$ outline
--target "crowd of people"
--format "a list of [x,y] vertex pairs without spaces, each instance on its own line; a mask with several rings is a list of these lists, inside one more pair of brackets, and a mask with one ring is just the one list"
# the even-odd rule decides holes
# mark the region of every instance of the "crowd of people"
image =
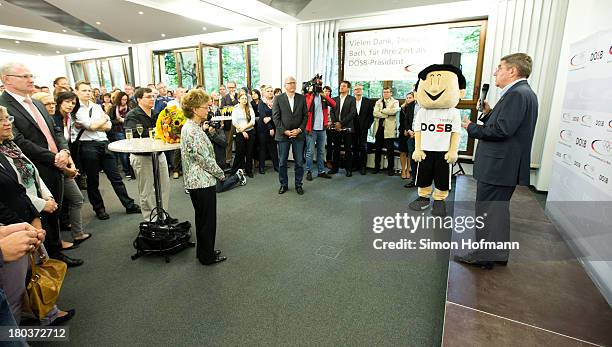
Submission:
[[[85,192],[97,219],[110,219],[99,186],[100,172],[104,173],[127,214],[142,214],[143,219],[149,220],[155,201],[151,155],[115,153],[108,150],[108,143],[125,139],[128,132],[135,138],[151,136],[149,129],[155,129],[158,114],[170,105],[182,109],[187,120],[182,129],[180,150],[159,153],[161,197],[164,205],[168,207],[170,179],[183,177],[184,186],[194,206],[197,243],[197,257],[202,264],[213,265],[226,259],[214,246],[216,227],[216,194],[243,185],[256,173],[266,174],[266,161],[271,160],[271,169],[279,173],[279,195],[289,191],[288,167],[289,149],[293,151],[295,191],[304,195],[303,180],[330,179],[342,169],[349,178],[354,171],[366,175],[367,155],[372,149],[375,153],[374,174],[384,167],[381,156],[386,151],[388,175],[394,175],[396,143],[399,138],[402,179],[410,179],[416,171],[410,164],[410,153],[414,146],[412,123],[415,112],[414,99],[411,92],[402,107],[387,88],[380,99],[364,98],[362,85],[353,86],[347,81],[341,82],[338,96],[332,97],[332,90],[319,79],[304,84],[299,94],[296,78],[286,77],[283,89],[264,84],[258,89],[239,88],[231,81],[209,94],[200,86],[188,91],[181,87],[169,92],[163,83],[137,87],[127,85],[122,89],[93,88],[88,81],[77,81],[73,87],[65,76],[53,80],[53,89],[34,85],[35,78],[28,67],[18,62],[0,66],[0,185],[4,193],[0,198],[0,242],[3,257],[0,280],[2,302],[10,312],[1,312],[2,325],[19,323],[23,310],[21,298],[25,295],[30,263],[28,255],[35,249],[72,267],[81,266],[85,261],[68,256],[65,252],[78,247],[93,236],[86,229],[81,216]],[[74,316],[75,310],[62,311],[55,306],[40,323],[46,325],[62,324]],[[138,198],[130,197],[123,180],[137,180]],[[374,144],[367,144],[368,131],[373,127],[376,140]],[[61,231],[71,231],[72,239],[62,240]],[[413,179],[405,187],[414,187]]]

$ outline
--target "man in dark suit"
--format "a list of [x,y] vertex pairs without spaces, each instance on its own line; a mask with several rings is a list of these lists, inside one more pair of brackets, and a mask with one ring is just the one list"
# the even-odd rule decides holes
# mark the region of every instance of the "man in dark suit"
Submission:
[[[486,216],[485,227],[476,230],[476,241],[485,240],[491,242],[507,242],[510,238],[510,225],[509,202],[517,185],[530,185],[530,154],[538,112],[538,100],[527,81],[532,69],[532,59],[525,53],[514,53],[502,58],[495,73],[497,87],[502,88],[501,97],[493,109],[484,101],[483,125],[472,123],[468,119],[463,119],[463,126],[471,137],[479,140],[474,159],[474,177],[477,181],[476,206],[476,216]],[[456,257],[457,261],[491,269],[495,264],[506,265],[509,257],[509,250],[489,250],[470,253],[463,257]]]
[[[231,163],[232,159],[233,135],[234,137],[235,129],[231,120],[226,120],[228,121],[224,121],[223,126],[226,136],[227,143],[226,154],[226,165],[229,167]],[[238,97],[236,91],[236,83],[232,81],[227,83],[228,92],[221,98],[220,105],[221,110],[225,107],[232,107],[238,104]],[[232,115],[230,113],[226,115]]]
[[279,194],[285,193],[288,189],[287,163],[290,146],[292,150],[295,168],[295,182],[296,192],[301,196],[304,192],[302,187],[304,172],[303,166],[304,162],[304,133],[308,117],[308,113],[305,96],[296,92],[296,81],[294,77],[287,77],[285,80],[285,88],[286,92],[281,94],[274,98],[272,110],[272,116],[276,129],[275,139],[278,143],[279,157],[279,175],[280,185]]
[[347,80],[340,83],[340,95],[334,98],[336,106],[332,114],[333,129],[332,133],[333,153],[333,167],[328,174],[334,174],[338,172],[340,164],[340,148],[344,144],[345,158],[345,168],[347,177],[352,177],[352,153],[353,139],[355,131],[354,120],[357,114],[355,97],[348,95],[351,85]]
[[[0,95],[0,105],[5,106],[14,118],[13,130],[15,143],[20,147],[23,152],[36,166],[42,179],[51,192],[57,202],[61,202],[63,193],[63,171],[70,161],[70,153],[63,134],[55,132],[55,128],[46,112],[45,108],[39,101],[30,99],[30,95],[34,87],[34,77],[25,65],[17,63],[8,63],[0,67],[0,76],[6,88],[6,92]],[[43,226],[47,233],[45,244],[50,257],[66,262],[68,266],[78,266],[84,262],[79,259],[72,259],[61,253],[61,245],[59,219],[59,209],[52,213],[43,213]]]
[[357,115],[354,119],[355,130],[354,155],[357,160],[357,167],[362,175],[366,175],[367,153],[367,138],[368,132],[374,120],[373,115],[374,101],[366,97],[363,97],[363,86],[359,84],[356,84],[353,89],[355,98]]

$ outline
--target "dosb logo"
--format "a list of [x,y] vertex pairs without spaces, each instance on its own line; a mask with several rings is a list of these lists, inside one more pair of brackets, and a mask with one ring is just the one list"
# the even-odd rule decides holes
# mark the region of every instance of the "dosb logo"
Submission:
[[604,140],[594,140],[591,145],[592,150],[598,154],[606,156],[612,156],[612,141]]
[[564,129],[560,131],[560,138],[563,142],[570,143],[573,137],[573,132],[570,130]]
[[452,130],[452,124],[440,124],[442,123],[436,124],[429,124],[421,123],[421,131],[440,132],[451,132]]
[[582,124],[589,127],[593,125],[593,120],[592,116],[588,115],[583,115],[580,120]]
[[595,168],[593,165],[589,164],[585,164],[583,168],[584,169],[584,173],[588,176],[592,178],[595,174]]

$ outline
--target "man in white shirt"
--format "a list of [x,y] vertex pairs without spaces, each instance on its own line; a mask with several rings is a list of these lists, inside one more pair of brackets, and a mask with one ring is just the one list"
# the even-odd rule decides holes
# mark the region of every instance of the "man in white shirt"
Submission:
[[78,142],[81,166],[87,175],[87,193],[97,217],[103,221],[111,217],[106,213],[103,199],[99,190],[99,174],[100,170],[104,171],[121,203],[129,214],[141,212],[140,208],[128,194],[117,168],[115,155],[107,149],[108,143],[106,133],[111,127],[110,117],[104,113],[100,105],[90,101],[92,92],[89,82],[79,81],[75,87],[80,103],[80,107],[71,120],[71,142]]

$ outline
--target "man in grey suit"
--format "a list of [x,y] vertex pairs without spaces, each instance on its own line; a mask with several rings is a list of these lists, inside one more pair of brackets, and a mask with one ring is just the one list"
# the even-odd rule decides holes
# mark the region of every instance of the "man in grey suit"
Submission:
[[296,81],[294,77],[287,77],[285,80],[285,88],[286,92],[281,94],[274,98],[272,110],[272,116],[276,129],[275,139],[278,143],[279,159],[279,175],[280,185],[279,194],[285,193],[288,189],[287,163],[288,161],[289,148],[292,148],[295,170],[295,182],[296,192],[301,196],[304,192],[302,186],[304,171],[303,167],[304,157],[304,133],[308,117],[305,97],[302,94],[296,93]]
[[[477,181],[476,206],[476,216],[486,216],[485,227],[476,230],[476,241],[485,240],[491,242],[506,242],[510,240],[510,225],[509,202],[517,185],[530,185],[530,156],[532,143],[538,112],[538,100],[527,81],[532,69],[532,58],[523,53],[514,53],[502,58],[495,73],[497,87],[502,88],[501,97],[493,109],[484,101],[482,125],[463,119],[463,126],[471,137],[479,140],[474,159],[474,177]],[[489,250],[474,252],[462,257],[455,257],[456,261],[490,269],[495,265],[507,265],[510,250]]]

